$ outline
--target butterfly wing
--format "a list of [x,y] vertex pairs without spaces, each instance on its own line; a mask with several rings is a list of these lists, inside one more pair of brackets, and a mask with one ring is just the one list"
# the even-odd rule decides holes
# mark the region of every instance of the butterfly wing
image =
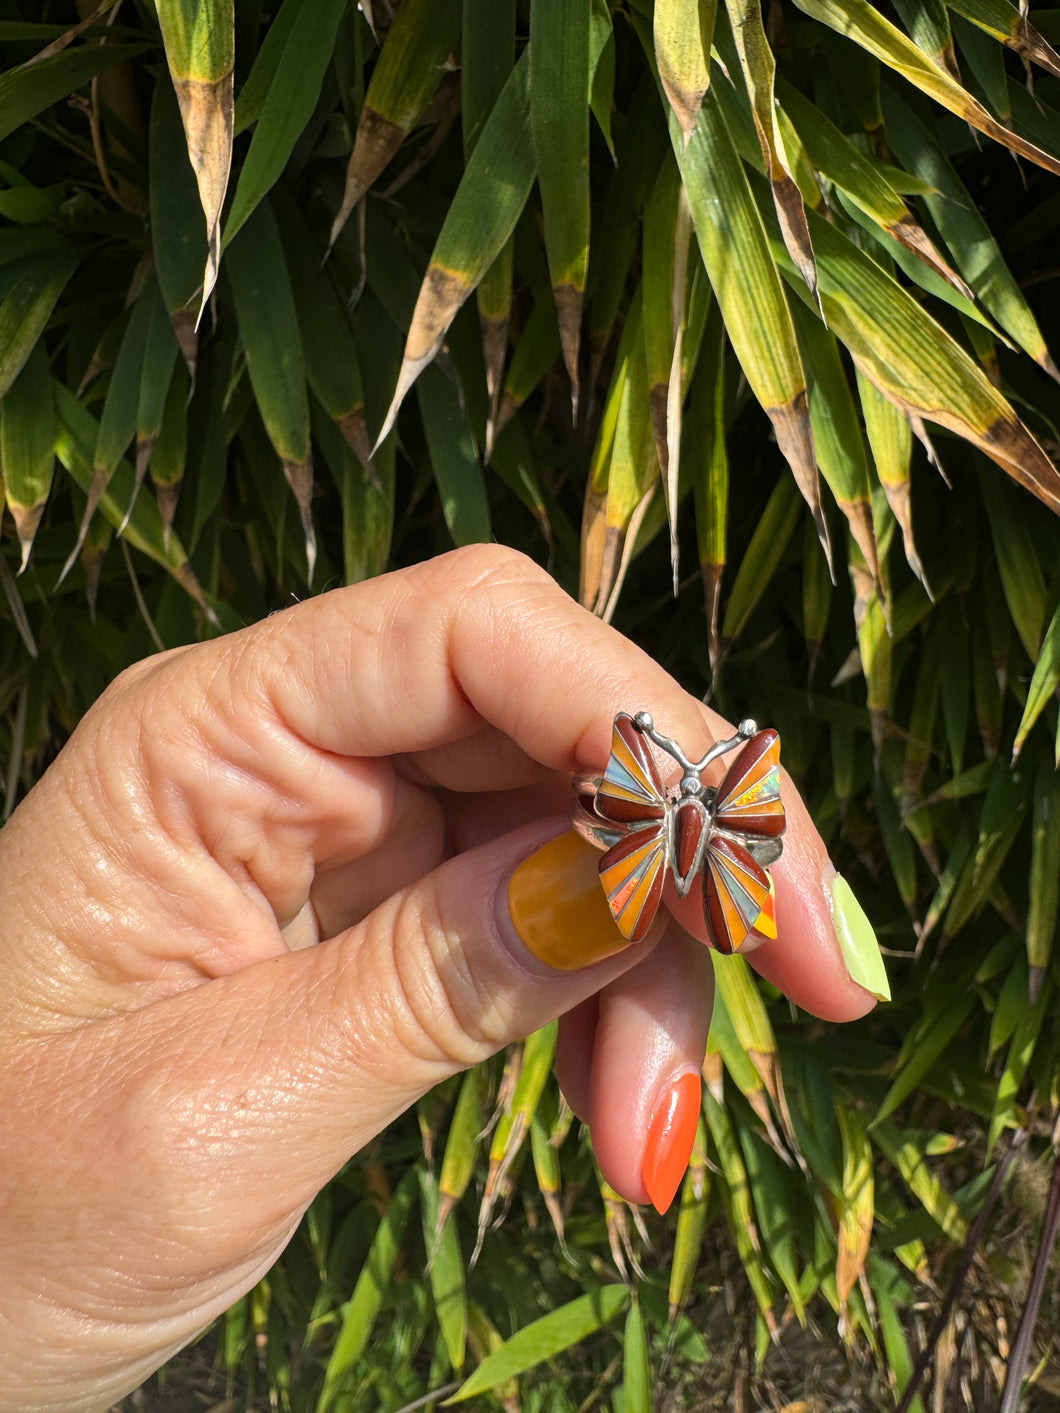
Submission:
[[715,805],[715,827],[758,837],[775,837],[783,834],[786,826],[785,811],[781,800],[779,768],[780,738],[776,730],[766,729],[756,734],[739,752],[719,788]]
[[743,846],[734,840],[715,834],[708,845],[704,865],[704,914],[709,936],[716,950],[727,955],[737,951],[760,919],[766,924],[766,935],[776,934],[773,920],[772,887],[770,876]]
[[610,755],[607,768],[595,796],[594,809],[600,816],[613,821],[635,823],[664,820],[666,810],[666,802],[657,767],[644,736],[635,726],[632,717],[623,713],[615,718]]
[[664,821],[658,821],[641,828],[634,829],[604,854],[599,863],[600,876],[610,909],[619,929],[629,942],[636,943],[643,939],[651,925],[662,898],[667,853]]

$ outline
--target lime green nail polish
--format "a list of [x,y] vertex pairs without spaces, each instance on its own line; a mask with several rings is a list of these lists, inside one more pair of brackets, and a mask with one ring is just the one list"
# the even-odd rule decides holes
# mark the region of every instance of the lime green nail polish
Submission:
[[853,981],[881,1001],[889,1001],[891,997],[890,987],[876,935],[869,920],[850,887],[842,876],[835,874],[831,881],[829,892],[834,925],[848,973]]

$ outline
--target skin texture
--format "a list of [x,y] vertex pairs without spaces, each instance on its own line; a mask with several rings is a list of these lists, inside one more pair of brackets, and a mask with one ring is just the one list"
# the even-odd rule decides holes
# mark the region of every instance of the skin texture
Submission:
[[[614,713],[643,707],[694,756],[730,730],[619,634],[581,610],[527,559],[498,547],[478,547],[309,601],[241,633],[146,660],[114,682],[0,835],[0,995],[0,1410],[104,1410],[253,1284],[277,1257],[313,1196],[347,1159],[434,1084],[564,1013],[558,1068],[575,1110],[589,1122],[604,1175],[632,1201],[647,1200],[640,1173],[649,1118],[672,1076],[701,1064],[709,1018],[712,973],[706,949],[674,923],[660,923],[646,943],[584,970],[552,973],[524,949],[507,916],[506,881],[518,862],[563,828],[570,772],[604,767]],[[789,782],[787,851],[776,869],[779,939],[754,953],[753,963],[810,1012],[836,1021],[859,1016],[874,1003],[845,973],[819,882],[824,850]]]

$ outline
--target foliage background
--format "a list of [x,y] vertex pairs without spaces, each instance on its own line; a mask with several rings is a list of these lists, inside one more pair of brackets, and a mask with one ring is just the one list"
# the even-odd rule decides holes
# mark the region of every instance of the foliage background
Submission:
[[[472,1376],[478,1405],[537,1409],[768,1406],[927,1406],[1011,1409],[1057,1393],[1049,1259],[1058,1212],[1053,1156],[1060,1057],[1054,955],[1060,827],[1054,760],[1060,652],[1056,399],[1058,158],[1057,11],[1034,10],[1032,31],[1006,2],[773,5],[650,3],[374,3],[159,3],[131,0],[77,16],[68,4],[0,0],[0,464],[5,482],[0,653],[5,814],[44,769],[83,710],[122,667],[145,653],[249,622],[297,598],[490,535],[524,549],[729,716],[769,716],[839,866],[864,901],[889,955],[895,1003],[839,1033],[796,1014],[737,959],[721,961],[700,1139],[678,1212],[649,1224],[605,1188],[549,1077],[551,1032],[429,1099],[322,1194],[281,1265],[219,1325],[210,1348],[240,1407],[398,1409]],[[214,166],[231,118],[233,160],[218,282],[196,335],[208,237],[173,86],[190,75],[206,80]],[[713,38],[716,62],[689,147],[652,71],[657,61],[691,130]],[[391,432],[371,455],[401,374],[423,368]],[[343,197],[370,186],[323,260]],[[908,1386],[920,1350],[929,1368],[919,1393]],[[1016,49],[1037,51],[1033,92]],[[834,585],[818,538],[824,525],[833,544]]]

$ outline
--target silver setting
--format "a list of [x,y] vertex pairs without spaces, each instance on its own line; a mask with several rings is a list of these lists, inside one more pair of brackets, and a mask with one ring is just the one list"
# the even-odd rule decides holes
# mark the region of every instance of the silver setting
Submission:
[[[671,873],[678,896],[686,896],[701,867],[711,836],[715,831],[714,812],[717,789],[702,782],[702,772],[717,759],[754,737],[759,729],[753,718],[741,720],[735,735],[715,743],[698,762],[691,762],[676,741],[656,731],[651,713],[639,711],[632,716],[634,726],[680,766],[684,772],[678,784],[667,787],[665,793],[668,800],[695,799],[708,816],[692,866],[686,875],[680,877],[672,867]],[[582,838],[601,851],[606,851],[631,833],[652,826],[650,821],[621,822],[606,820],[587,809],[581,800],[594,798],[603,780],[602,773],[580,773],[573,776],[572,783],[577,798],[570,808],[571,825]],[[741,844],[761,866],[767,868],[781,857],[783,849],[782,837],[763,838],[725,829],[721,833]],[[674,812],[668,810],[666,824],[667,859],[674,860]]]

